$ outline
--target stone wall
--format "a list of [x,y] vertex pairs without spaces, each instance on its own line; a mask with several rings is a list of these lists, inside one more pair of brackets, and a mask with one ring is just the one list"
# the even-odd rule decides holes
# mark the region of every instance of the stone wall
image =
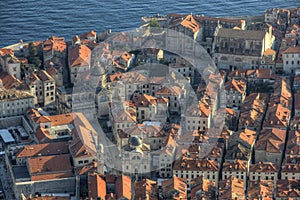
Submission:
[[31,194],[35,194],[36,192],[41,193],[68,193],[74,195],[75,195],[76,183],[75,177],[71,177],[71,178],[58,179],[52,180],[39,181],[31,182],[33,181],[27,182],[20,182],[15,183],[14,187],[14,191],[16,199],[21,199],[21,196],[22,192],[25,196],[29,196]]

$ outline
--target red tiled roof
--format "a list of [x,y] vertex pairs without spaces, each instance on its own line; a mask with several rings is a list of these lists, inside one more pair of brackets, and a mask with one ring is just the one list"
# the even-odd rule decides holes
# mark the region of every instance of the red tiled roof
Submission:
[[296,53],[300,54],[300,47],[298,46],[296,47],[290,47],[286,50],[283,52],[283,54]]
[[10,55],[14,55],[14,51],[12,49],[2,48],[4,49],[0,49],[0,56]]
[[[176,194],[176,195],[174,199],[186,199],[187,197],[187,185],[184,179],[179,178],[175,176],[173,176],[173,178],[166,180],[162,181],[162,193],[164,197],[167,196],[168,193]],[[175,192],[176,191],[178,192]]]
[[118,177],[116,183],[116,193],[117,199],[120,199],[124,197],[124,198],[131,199],[132,195],[131,182],[131,178],[127,176],[123,175],[122,175]]
[[141,199],[154,200],[158,200],[158,186],[156,181],[153,181],[149,179],[143,179],[143,180],[135,182],[135,199]]
[[101,199],[105,199],[106,193],[106,182],[97,174],[90,174],[88,177],[88,190],[89,198],[94,199],[100,198]]
[[87,47],[84,45],[76,45],[72,47],[70,47],[69,51],[69,55],[68,57],[70,65],[70,67],[81,66],[85,66],[90,65],[91,59],[91,50]]
[[16,88],[20,86],[21,86],[22,82],[22,81],[18,79],[14,76],[15,75],[9,74],[5,72],[0,71],[0,80],[2,80],[3,85],[5,89],[9,89]]
[[69,154],[63,154],[65,155],[47,156],[43,156],[32,158],[28,158],[28,170],[31,176],[32,181],[43,180],[61,178],[72,177],[73,175],[71,163]]
[[25,146],[17,152],[16,157],[19,158],[34,157],[40,155],[46,156],[47,155],[52,155],[67,154],[68,152],[68,143],[66,142],[57,142],[53,143],[48,143],[31,145]]
[[243,80],[238,80],[232,79],[232,80],[225,83],[225,85],[224,85],[226,90],[228,90],[232,89],[237,91],[242,94],[245,92],[246,88],[246,82],[242,81]]
[[200,26],[197,21],[196,21],[192,15],[188,15],[181,23],[181,25],[192,30],[194,33],[198,31],[199,31],[200,27]]

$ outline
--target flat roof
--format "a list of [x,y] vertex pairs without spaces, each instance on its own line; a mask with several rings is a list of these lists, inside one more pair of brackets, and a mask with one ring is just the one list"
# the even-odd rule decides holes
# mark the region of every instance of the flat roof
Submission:
[[15,140],[7,129],[1,129],[0,131],[0,135],[4,142],[7,143],[15,142]]
[[17,128],[20,133],[21,137],[28,137],[29,135],[28,134],[23,127],[19,126]]
[[26,166],[13,166],[12,169],[15,179],[21,179],[30,178],[30,176],[28,170]]

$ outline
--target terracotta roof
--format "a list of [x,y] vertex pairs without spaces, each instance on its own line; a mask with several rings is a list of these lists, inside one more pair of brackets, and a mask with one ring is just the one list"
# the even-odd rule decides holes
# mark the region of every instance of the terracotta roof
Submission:
[[124,52],[121,56],[121,58],[127,62],[132,58],[132,55],[130,53],[126,52]]
[[54,82],[54,81],[53,77],[49,75],[47,71],[43,70],[40,70],[39,73],[39,77],[43,82],[50,81]]
[[70,151],[73,157],[92,157],[96,156],[97,152],[96,147],[96,143],[95,139],[93,135],[95,134],[91,133],[92,130],[80,125],[76,127],[76,131],[74,133],[74,138],[71,143],[70,146]]
[[300,155],[300,132],[297,130],[290,130],[288,134],[289,134],[289,135],[286,148],[286,154],[289,155],[294,155],[296,156]]
[[295,53],[300,54],[300,47],[298,46],[296,47],[290,47],[286,50],[282,53],[284,54]]
[[48,66],[46,70],[49,75],[53,77],[55,75],[59,72],[58,71],[54,66],[49,66],[49,68]]
[[11,49],[6,48],[2,48],[1,50],[0,48],[0,56],[10,55],[14,55],[14,51]]
[[66,47],[67,47],[66,43],[63,37],[50,36],[52,37],[48,38],[45,42],[44,40],[43,47],[43,51],[51,51],[49,50],[54,51],[64,52],[66,51]]
[[241,80],[237,80],[233,79],[230,81],[226,82],[224,86],[225,88],[225,90],[229,90],[231,89],[235,90],[240,93],[243,94],[245,92],[246,88],[246,82],[245,82]]
[[[240,23],[244,21],[244,20],[229,18],[219,17],[221,18],[217,17],[200,16],[193,15],[194,18],[198,21],[213,21],[218,22],[218,21],[222,23],[223,22],[231,23],[235,23],[242,24]],[[187,15],[183,14],[177,14],[171,13],[167,15],[170,18],[181,18]]]
[[138,96],[132,99],[132,100],[134,104],[137,108],[140,107],[149,107],[149,105],[155,105],[160,102],[163,102],[167,104],[168,103],[168,99],[166,98],[157,98],[153,96],[145,94],[142,94]]
[[204,159],[200,158],[197,158],[199,152],[194,152],[196,153],[190,152],[186,152],[188,153],[183,154],[181,158],[175,161],[173,165],[173,172],[174,170],[197,171],[215,171],[215,172],[219,170],[219,167],[217,162],[213,160]]
[[1,88],[0,86],[0,98],[1,96],[0,102],[12,101],[16,100],[25,99],[32,99],[33,101],[34,96],[29,93],[30,92],[19,90],[13,89],[9,89]]
[[62,154],[64,155],[47,156],[43,156],[32,158],[28,158],[27,163],[28,161],[28,169],[31,176],[31,181],[44,180],[72,177],[73,175],[71,163],[69,154]]
[[190,194],[190,198],[193,200],[204,198],[209,199],[215,199],[216,197],[216,190],[217,192],[216,182],[206,179],[202,176],[196,178],[191,180],[190,187],[191,189]]
[[152,200],[158,200],[158,187],[157,182],[149,179],[143,179],[143,180],[135,182],[135,199],[140,200],[145,200],[143,199]]
[[217,37],[223,37],[227,38],[242,39],[258,40],[262,40],[264,37],[266,33],[264,31],[250,30],[242,30],[232,29],[224,28],[220,28],[217,34]]
[[260,79],[268,79],[275,80],[276,76],[271,69],[256,69],[255,71],[257,75],[257,78]]
[[51,126],[57,126],[70,124],[74,122],[74,118],[75,118],[77,114],[73,113],[69,113],[71,114],[62,114],[58,115],[48,116],[33,117],[32,121],[33,120],[38,124],[40,123],[51,122]]
[[282,153],[284,146],[286,134],[286,131],[281,129],[274,128],[272,129],[266,129],[262,130],[259,136],[259,138],[256,142],[255,146],[255,150],[261,151],[265,151],[271,153]]
[[164,198],[169,197],[169,195],[172,195],[173,197],[173,199],[186,199],[187,197],[187,185],[184,179],[179,178],[175,176],[173,176],[173,178],[166,180],[162,181],[162,194]]
[[225,162],[224,161],[222,170],[223,172],[226,171],[241,171],[246,172],[247,170],[247,163],[246,161],[242,161],[242,160],[237,159],[233,162]]
[[239,179],[232,177],[229,178],[225,180],[221,180],[219,183],[219,198],[222,199],[236,199],[240,200],[245,199],[244,188],[244,180]]
[[245,127],[243,126],[250,127],[259,127],[262,121],[267,106],[268,98],[269,100],[268,94],[262,93],[250,93],[245,99],[242,106],[239,121],[239,127]]
[[76,176],[77,175],[86,175],[90,173],[93,173],[97,171],[97,162],[92,162],[88,164],[83,166],[75,167]]
[[210,110],[210,106],[200,101],[198,102],[200,103],[196,104],[194,103],[187,108],[186,112],[186,116],[189,117],[203,117],[207,118],[210,114],[211,108]]
[[298,163],[292,164],[294,163],[283,163],[282,166],[281,172],[284,173],[300,173],[300,164]]
[[189,16],[186,16],[184,20],[181,23],[181,25],[192,30],[194,33],[198,31],[199,31],[200,27],[200,26],[197,21],[196,21],[192,15],[187,15]]
[[7,72],[0,71],[0,80],[1,80],[3,85],[5,89],[9,89],[16,88],[20,87],[22,83],[22,81],[16,78],[14,75],[6,73]]
[[276,164],[269,162],[260,162],[250,165],[250,167],[249,171],[252,172],[273,172],[277,173],[277,168]]
[[123,175],[122,175],[118,177],[116,181],[116,193],[117,199],[125,198],[130,199],[131,199],[132,195],[131,180],[131,178],[127,176]]
[[247,70],[238,69],[230,72],[229,71],[228,77],[234,78],[235,77],[245,78],[246,76],[246,74]]
[[238,116],[238,114],[234,109],[230,108],[225,108],[227,114],[234,116]]
[[280,197],[293,198],[299,198],[300,196],[300,191],[299,189],[300,185],[298,180],[277,180],[276,184],[277,190],[276,197]]
[[260,195],[263,199],[268,200],[272,200],[273,198],[275,188],[274,187],[274,181],[272,180],[262,180],[258,181],[249,181],[248,186],[248,192],[247,192],[249,200],[258,200],[258,197],[256,196]]
[[[228,149],[227,149],[225,158],[230,160],[235,159],[247,160],[250,158],[251,152],[251,146],[253,143],[256,136],[253,134],[251,134],[251,132],[255,132],[248,129],[245,129],[248,131],[240,130],[239,132],[235,132],[230,135],[228,139]],[[239,136],[242,135],[242,137]]]
[[97,34],[95,30],[90,30],[90,31],[80,35],[80,38],[83,39],[89,39],[87,38],[92,37],[96,39]]
[[68,55],[69,62],[71,67],[80,66],[89,66],[91,61],[91,50],[87,47],[84,45],[76,45],[72,47],[70,47]]
[[169,95],[176,96],[180,96],[182,92],[183,92],[181,88],[177,86],[165,86],[156,91],[156,95],[160,95],[171,96]]
[[89,198],[94,199],[100,198],[101,199],[105,199],[106,193],[106,184],[105,180],[102,179],[98,174],[94,173],[95,174],[89,174],[88,177],[88,192]]
[[268,48],[268,49],[264,51],[263,55],[265,56],[269,55],[274,56],[276,53],[276,51],[272,49]]
[[287,108],[280,104],[275,105],[273,106],[269,106],[269,107],[266,114],[264,124],[263,122],[263,127],[274,128],[281,128],[283,129],[287,127],[291,113],[291,109]]
[[68,152],[68,143],[66,142],[55,142],[53,143],[47,143],[41,144],[29,145],[25,146],[18,150],[16,154],[16,158],[23,158],[41,156],[41,155],[44,156],[52,155],[67,154]]

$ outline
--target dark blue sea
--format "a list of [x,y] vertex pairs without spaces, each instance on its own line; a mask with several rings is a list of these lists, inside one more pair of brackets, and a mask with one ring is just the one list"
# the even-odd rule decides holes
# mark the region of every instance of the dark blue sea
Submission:
[[2,47],[19,42],[20,38],[24,41],[44,40],[51,35],[63,36],[69,39],[76,34],[80,34],[94,28],[98,32],[110,29],[113,31],[123,31],[130,30],[137,27],[141,24],[141,17],[147,15],[174,13],[183,13],[187,14],[191,13],[199,15],[202,14],[209,16],[227,16],[262,15],[265,10],[272,7],[282,7],[287,8],[300,6],[300,0],[199,0],[190,0],[186,1],[174,0],[139,0],[141,1],[133,0],[59,0],[0,0],[0,47]]

